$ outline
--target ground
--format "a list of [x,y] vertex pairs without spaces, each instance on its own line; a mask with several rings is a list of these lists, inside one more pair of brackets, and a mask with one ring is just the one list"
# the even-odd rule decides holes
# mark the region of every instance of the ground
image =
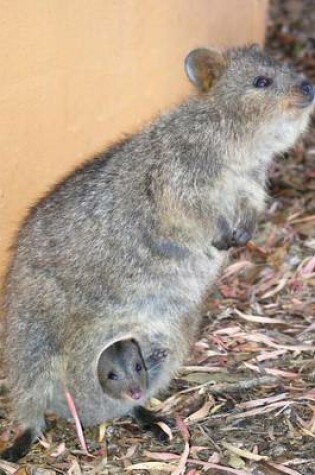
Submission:
[[[0,474],[94,474],[178,474],[196,475],[200,473],[246,475],[315,475],[315,319],[315,198],[315,123],[314,119],[308,134],[290,153],[277,159],[270,172],[269,190],[271,198],[266,212],[261,221],[253,243],[234,253],[231,263],[218,280],[207,300],[202,329],[190,359],[161,401],[153,401],[155,409],[160,409],[171,421],[172,440],[165,445],[154,441],[149,433],[141,433],[130,419],[120,420],[107,427],[104,438],[99,442],[99,430],[85,430],[90,456],[80,452],[77,437],[72,424],[54,420],[44,438],[18,466],[0,460]],[[267,36],[267,48],[273,56],[292,63],[315,83],[315,10],[313,0],[272,0]],[[6,446],[12,434],[8,397],[4,378],[1,385],[0,413],[1,423],[0,450]]]

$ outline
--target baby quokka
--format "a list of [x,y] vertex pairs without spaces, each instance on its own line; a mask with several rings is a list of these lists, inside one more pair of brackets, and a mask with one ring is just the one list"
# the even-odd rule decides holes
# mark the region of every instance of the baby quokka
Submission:
[[5,303],[7,319],[7,360],[16,418],[26,433],[4,456],[15,459],[24,454],[44,427],[44,412],[54,407],[59,415],[64,415],[58,400],[63,398],[61,387],[65,382],[77,405],[84,425],[93,425],[134,410],[135,399],[116,410],[115,399],[96,369],[108,340],[118,335],[126,335],[137,342],[145,365],[158,348],[165,348],[165,353],[141,392],[141,404],[166,387],[186,356],[200,323],[200,303],[226,260],[228,247],[244,244],[250,239],[258,216],[265,206],[265,183],[268,166],[274,154],[288,150],[306,128],[314,102],[314,87],[287,66],[276,62],[256,46],[230,49],[224,52],[202,49],[191,51],[185,61],[185,71],[199,92],[168,113],[163,114],[142,130],[110,148],[76,170],[33,207],[19,230],[6,282]]

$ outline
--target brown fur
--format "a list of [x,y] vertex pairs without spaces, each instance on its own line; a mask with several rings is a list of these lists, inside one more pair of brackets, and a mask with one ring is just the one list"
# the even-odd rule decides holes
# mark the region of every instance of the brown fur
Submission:
[[[200,320],[199,308],[200,302],[226,260],[226,248],[244,241],[243,229],[251,236],[258,215],[265,207],[265,184],[267,169],[273,155],[290,148],[307,126],[312,99],[301,92],[301,78],[286,66],[275,62],[256,47],[245,47],[220,53],[207,50],[191,52],[186,61],[186,70],[190,79],[202,92],[154,121],[142,131],[107,151],[74,172],[34,207],[20,229],[6,283],[5,303],[8,329],[7,358],[16,417],[25,429],[31,427],[35,435],[43,429],[45,409],[54,408],[63,416],[63,388],[65,384],[78,402],[80,415],[85,425],[92,425],[129,412],[134,407],[131,401],[118,402],[107,397],[99,382],[96,369],[99,356],[110,343],[119,339],[132,338],[139,344],[145,364],[159,347],[166,347],[167,353],[148,380],[146,399],[165,388],[187,354]],[[252,85],[256,76],[269,76],[273,82],[267,89],[258,89]],[[291,107],[282,107],[289,101]]]

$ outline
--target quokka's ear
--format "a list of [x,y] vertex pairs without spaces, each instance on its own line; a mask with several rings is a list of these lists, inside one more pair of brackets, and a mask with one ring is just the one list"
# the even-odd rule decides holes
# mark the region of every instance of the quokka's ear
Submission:
[[218,79],[226,68],[226,62],[223,56],[220,52],[203,48],[198,48],[190,52],[185,59],[184,65],[185,71],[189,79],[199,91],[208,91],[216,80]]

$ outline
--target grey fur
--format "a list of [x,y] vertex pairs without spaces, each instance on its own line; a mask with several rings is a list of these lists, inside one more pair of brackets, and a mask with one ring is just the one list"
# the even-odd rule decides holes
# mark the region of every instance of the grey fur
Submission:
[[99,358],[97,366],[97,376],[103,391],[113,399],[133,399],[140,400],[146,392],[147,386],[147,372],[140,348],[136,341],[131,339],[116,342],[102,352]]
[[[32,209],[18,233],[11,265],[6,280],[5,304],[7,316],[7,358],[16,418],[25,428],[32,427],[37,434],[44,428],[44,410],[53,408],[62,416],[67,417],[63,393],[66,386],[77,404],[83,424],[92,425],[132,411],[132,402],[118,402],[102,392],[96,373],[97,361],[104,348],[117,339],[134,338],[140,346],[145,363],[158,347],[167,348],[167,353],[148,382],[147,399],[166,387],[186,356],[199,325],[199,305],[227,258],[227,252],[218,250],[213,243],[220,242],[229,228],[232,232],[249,221],[254,223],[265,204],[265,183],[267,168],[274,154],[285,150],[293,144],[306,127],[311,108],[303,104],[299,90],[300,78],[287,67],[276,63],[256,48],[238,48],[221,54],[208,52],[206,67],[199,76],[200,56],[189,62],[189,78],[205,92],[189,99],[171,111],[163,114],[140,132],[109,149],[77,170],[56,187]],[[260,75],[272,76],[273,84],[267,91],[253,88],[253,79]],[[221,226],[222,216],[228,225]]]

